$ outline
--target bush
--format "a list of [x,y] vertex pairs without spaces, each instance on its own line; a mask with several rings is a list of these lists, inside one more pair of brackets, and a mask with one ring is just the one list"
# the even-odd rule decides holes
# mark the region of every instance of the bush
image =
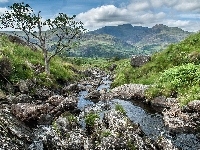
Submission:
[[119,112],[124,115],[126,114],[126,112],[123,107],[122,105],[118,104],[115,105],[115,110]]
[[178,97],[182,105],[183,104],[184,105],[188,103],[189,101],[200,98],[199,94],[198,94],[200,90],[199,86],[200,82],[200,65],[195,65],[191,63],[188,64],[179,66],[178,66],[171,68],[163,72],[160,77],[155,84],[155,86],[152,86],[148,91],[147,89],[146,96],[150,99],[160,95],[164,95],[168,97],[170,96],[173,97]]
[[99,115],[95,113],[91,112],[90,113],[86,115],[85,120],[86,126],[91,127],[93,127],[95,123],[95,120],[99,118]]

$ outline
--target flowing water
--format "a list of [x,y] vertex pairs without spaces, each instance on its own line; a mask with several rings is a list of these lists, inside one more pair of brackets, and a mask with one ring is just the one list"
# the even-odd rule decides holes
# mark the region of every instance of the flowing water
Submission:
[[[152,139],[155,140],[161,136],[165,136],[166,138],[171,140],[179,149],[186,150],[200,150],[200,139],[198,139],[198,137],[193,134],[184,134],[170,135],[166,128],[165,129],[164,123],[162,117],[162,115],[156,112],[157,111],[144,104],[132,101],[133,102],[117,99],[111,100],[111,104],[116,103],[122,105],[131,121],[140,125],[141,128],[146,135]],[[95,104],[91,101],[84,98],[87,93],[87,91],[81,91],[79,97],[78,108],[82,110],[86,107],[89,107],[94,105],[98,105],[99,104]],[[103,83],[98,87],[98,91],[104,88],[109,89],[111,82],[112,81],[108,80],[109,76],[103,78]]]

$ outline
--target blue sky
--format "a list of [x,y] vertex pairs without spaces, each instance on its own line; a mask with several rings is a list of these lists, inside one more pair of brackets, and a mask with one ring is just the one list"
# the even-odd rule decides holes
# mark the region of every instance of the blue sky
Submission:
[[[179,27],[185,30],[190,31],[200,31],[200,0],[23,0],[23,2],[28,3],[34,10],[35,12],[42,11],[42,15],[44,19],[53,18],[60,12],[65,13],[69,15],[77,15],[77,20],[81,20],[85,26],[89,30],[94,30],[100,28],[104,26],[113,26],[130,23],[134,26],[140,26],[151,27],[157,24],[164,24],[171,27]],[[22,2],[21,0],[0,0],[0,15],[7,10],[9,6],[16,2]]]

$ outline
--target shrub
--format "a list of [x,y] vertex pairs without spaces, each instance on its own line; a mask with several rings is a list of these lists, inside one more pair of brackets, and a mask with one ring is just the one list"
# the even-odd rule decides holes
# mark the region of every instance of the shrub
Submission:
[[99,115],[95,113],[91,112],[90,113],[86,115],[85,120],[86,126],[91,127],[93,127],[95,123],[95,120],[99,118]]
[[115,110],[119,112],[124,115],[126,114],[126,112],[123,107],[122,105],[118,104],[115,105]]
[[107,137],[111,135],[111,132],[109,131],[104,131],[101,133],[101,137]]
[[146,95],[150,99],[160,95],[164,95],[168,97],[169,96],[174,97],[178,97],[182,105],[183,104],[184,105],[188,103],[189,101],[200,98],[199,93],[198,95],[200,88],[199,89],[200,79],[200,67],[199,65],[195,65],[191,63],[188,64],[179,66],[178,66],[171,68],[163,72],[160,77],[155,84],[155,86],[153,86],[149,89],[147,90]]

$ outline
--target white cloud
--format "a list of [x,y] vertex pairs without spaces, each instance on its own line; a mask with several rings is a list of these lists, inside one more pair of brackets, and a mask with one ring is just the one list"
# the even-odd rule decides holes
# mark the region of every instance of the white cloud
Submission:
[[195,0],[191,1],[182,0],[181,2],[176,5],[175,6],[174,8],[179,11],[184,11],[182,12],[189,11],[187,12],[195,11],[200,12],[200,1],[198,0],[199,1]]
[[100,7],[94,8],[86,12],[78,14],[77,17],[77,19],[82,21],[84,23],[85,27],[91,30],[97,29],[97,28],[105,26],[116,25],[129,23],[134,24],[142,24],[142,25],[156,21],[161,19],[165,17],[165,13],[163,12],[158,12],[156,13],[152,12],[150,7],[149,3],[145,2],[145,3],[142,2],[134,4],[132,3],[126,7],[118,8],[113,5],[105,5]]
[[4,14],[6,10],[7,12],[9,9],[5,7],[4,8],[0,7],[0,15]]
[[144,11],[149,9],[150,7],[149,3],[147,2],[139,2],[135,3],[130,3],[127,8],[128,10],[133,11]]

